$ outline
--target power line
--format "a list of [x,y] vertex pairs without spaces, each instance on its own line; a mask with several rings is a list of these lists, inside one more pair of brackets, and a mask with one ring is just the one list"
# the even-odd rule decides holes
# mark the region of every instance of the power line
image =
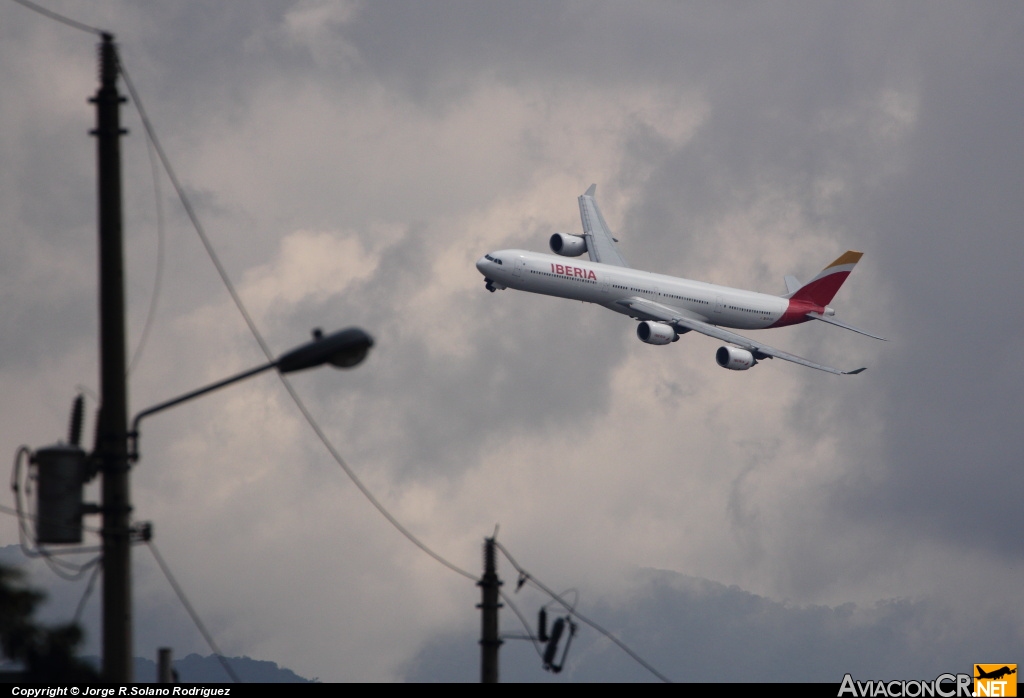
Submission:
[[[160,159],[185,210],[229,294],[255,340],[269,362],[275,357],[255,324],[217,255],[176,175],[157,137],[136,90],[129,77],[122,61],[119,68],[151,142]],[[476,582],[476,576],[452,563],[429,547],[403,525],[373,494],[351,468],[332,443],[308,409],[285,375],[278,373],[279,378],[302,415],[328,452],[362,494],[394,528],[424,553],[452,571],[472,581]],[[580,620],[611,640],[638,663],[662,681],[671,684],[670,679],[659,672],[623,642],[601,626],[578,612],[568,602],[520,568],[505,548],[495,540],[497,546],[516,569]],[[510,604],[514,611],[526,625],[517,609]]]
[[83,594],[79,602],[73,619],[73,623],[78,624],[88,599],[92,591],[103,565],[96,565],[89,579]]
[[177,582],[152,540],[147,540],[146,543],[167,580],[190,616],[193,622],[225,670],[235,683],[242,683],[215,642],[186,596],[183,590]]
[[575,609],[575,604],[570,606],[566,600],[538,580],[519,565],[504,546],[495,540],[495,544],[517,571],[521,575],[560,604],[575,617],[606,637],[617,645],[635,661],[665,683],[673,683],[670,679],[658,671],[613,634]]
[[[57,554],[81,554],[99,552],[101,548],[89,547],[78,547],[55,552],[37,545],[35,549],[31,548],[32,533],[29,529],[30,522],[34,522],[38,525],[39,517],[31,513],[27,504],[23,499],[23,489],[30,495],[30,482],[26,467],[24,488],[22,484],[22,464],[25,457],[31,458],[32,451],[26,446],[22,446],[17,449],[12,469],[10,486],[14,496],[16,509],[0,505],[0,513],[14,514],[18,519],[19,544],[23,554],[29,558],[41,558],[52,571],[60,577],[68,581],[76,581],[82,578],[86,572],[100,561],[100,555],[80,565],[58,558]],[[94,532],[99,530],[91,527],[87,530]]]
[[[123,64],[120,60],[119,69],[151,142],[187,214],[218,274],[252,335],[269,362],[275,358],[229,277],[175,173],[166,154],[157,137],[151,121],[146,113],[140,98]],[[286,377],[278,372],[279,378],[302,415],[328,452],[362,494],[395,529],[422,551],[447,568],[475,582],[475,575],[455,565],[429,547],[397,520],[360,479],[336,449]]]
[[128,372],[131,373],[140,357],[146,344],[154,321],[159,298],[162,287],[162,280],[164,268],[164,244],[165,240],[164,219],[161,189],[159,183],[159,172],[152,141],[147,130],[147,149],[153,181],[157,224],[157,244],[156,267],[153,288],[146,320],[135,350],[129,363]]
[[[255,340],[269,362],[275,358],[226,272],[179,181],[157,137],[123,62],[118,58],[118,68],[140,116],[151,147],[157,154],[190,220],[225,287]],[[365,497],[401,534],[422,551],[450,570],[476,582],[476,577],[435,552],[398,521],[371,492],[346,462],[323,431],[287,378],[279,373],[279,377],[296,406],[328,452]],[[664,682],[672,682],[644,660],[623,642],[601,626],[580,613],[560,596],[520,567],[504,546],[494,540],[495,544],[520,574],[559,603],[574,616],[612,641],[638,663]],[[165,576],[200,632],[228,674],[238,684],[240,680],[228,663],[151,540],[146,543]],[[162,211],[159,200],[159,185],[154,177],[154,186],[157,196],[159,235],[157,277],[146,323],[132,362],[134,364],[146,341],[160,288],[159,278],[162,266]],[[108,32],[77,21],[26,0],[12,0],[25,7],[74,28],[101,36],[109,36]],[[539,647],[525,619],[505,593],[502,597],[519,618],[538,652]],[[97,575],[95,570],[76,612],[76,617],[80,614]],[[97,562],[98,558],[79,567],[79,576]],[[19,528],[23,530],[24,518],[19,510]],[[150,150],[151,167],[155,169]]]
[[[156,153],[209,257],[247,327],[267,359],[272,361],[274,356],[246,308],[212,245],[157,136],[123,61],[118,56],[118,69],[140,116],[151,147]],[[452,563],[429,547],[397,520],[372,493],[341,456],[285,376],[278,373],[280,378],[290,396],[311,428],[336,462],[369,502],[405,537],[422,551],[444,566],[470,580],[477,581],[474,575]],[[28,8],[69,26],[103,36],[108,33],[54,12],[27,0],[13,0]],[[137,359],[147,337],[160,286],[158,280],[155,285],[148,318],[132,363]],[[154,184],[158,199],[158,223],[162,226],[162,215],[159,206],[159,186],[155,177]],[[150,547],[159,562],[160,557],[150,541]],[[162,231],[158,250],[162,256]],[[162,265],[158,259],[158,276]],[[170,582],[169,570],[165,570]]]
[[83,23],[48,9],[28,0],[14,0],[12,1],[49,18],[57,21],[74,28],[101,36],[110,33],[97,28]]
[[[245,306],[212,245],[161,144],[126,68],[123,60],[118,57],[118,69],[125,81],[126,87],[138,111],[150,144],[155,151],[208,255],[223,283],[252,335],[268,361],[274,361],[274,356]],[[285,376],[278,374],[287,391],[309,425],[336,462],[373,506],[405,537],[417,547],[441,564],[468,579],[475,581],[474,575],[452,563],[431,549],[396,519],[371,492],[337,451]],[[13,0],[51,18],[82,30],[102,35],[103,31],[76,21],[37,5],[29,0]]]
[[527,635],[526,639],[530,640],[538,655],[543,659],[543,650],[540,644],[540,640],[534,635],[528,622],[512,601],[508,594],[503,591],[499,591],[500,596],[505,603],[517,616]]
[[456,573],[474,582],[477,580],[476,576],[452,563],[429,547],[397,520],[372,493],[358,477],[336,449],[306,407],[287,378],[279,373],[280,378],[298,408],[308,423],[330,454],[350,479],[367,499],[401,534],[422,551],[444,566]]

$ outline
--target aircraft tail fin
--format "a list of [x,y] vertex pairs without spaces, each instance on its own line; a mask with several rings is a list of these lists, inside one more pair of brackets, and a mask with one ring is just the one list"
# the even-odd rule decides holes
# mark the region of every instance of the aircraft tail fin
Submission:
[[832,300],[848,276],[862,256],[861,252],[847,251],[824,269],[812,279],[795,290],[791,290],[787,297],[796,300],[804,300],[812,302],[820,306],[827,306]]

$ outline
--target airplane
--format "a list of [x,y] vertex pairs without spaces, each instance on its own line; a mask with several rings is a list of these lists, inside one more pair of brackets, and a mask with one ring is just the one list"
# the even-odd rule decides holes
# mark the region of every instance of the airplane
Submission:
[[590,261],[565,262],[561,257],[511,248],[486,254],[475,263],[489,292],[508,288],[598,304],[638,320],[637,335],[642,342],[663,346],[678,340],[681,335],[693,330],[727,343],[716,351],[716,363],[725,369],[746,371],[764,359],[777,358],[838,375],[861,374],[865,368],[846,371],[819,364],[724,329],[757,329],[787,326],[817,320],[878,339],[885,339],[836,320],[835,310],[828,305],[863,254],[847,250],[806,284],[800,284],[794,276],[785,276],[787,294],[776,296],[631,269],[623,258],[595,200],[596,184],[592,184],[578,199],[583,230],[582,236],[557,232],[548,240],[551,250],[562,257],[578,257],[587,252]]
[[974,665],[978,675],[973,678],[980,679],[993,679],[997,680],[1009,675],[1016,673],[1016,668],[1010,670],[1009,666],[1004,666],[998,669],[988,672],[981,669],[981,665]]

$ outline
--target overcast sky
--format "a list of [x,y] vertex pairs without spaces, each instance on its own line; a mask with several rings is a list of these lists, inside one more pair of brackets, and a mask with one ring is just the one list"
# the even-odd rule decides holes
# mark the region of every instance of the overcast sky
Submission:
[[[494,531],[522,565],[553,588],[577,588],[580,610],[617,631],[672,679],[758,677],[838,681],[853,668],[864,678],[921,678],[1024,657],[1022,364],[1024,225],[1024,8],[1019,3],[865,2],[696,3],[468,2],[71,3],[54,0],[48,6],[115,33],[127,69],[220,257],[274,352],[303,343],[312,327],[362,326],[378,341],[367,362],[350,372],[321,369],[293,381],[344,457],[394,515],[446,559],[479,575],[482,540]],[[225,653],[275,661],[302,675],[332,681],[477,680],[478,588],[415,549],[373,509],[318,443],[276,378],[266,375],[147,420],[131,482],[136,520],[154,522],[157,545]],[[9,451],[63,439],[75,386],[97,391],[94,116],[96,38],[6,2],[0,5],[0,361],[0,436]],[[848,248],[865,255],[833,303],[841,319],[892,339],[885,343],[823,325],[764,331],[758,338],[821,363],[868,371],[843,378],[772,360],[743,373],[714,364],[715,341],[692,334],[665,348],[639,343],[631,320],[595,306],[510,291],[488,294],[473,264],[485,251],[513,247],[545,252],[550,233],[580,231],[576,199],[590,184],[624,255],[637,268],[779,294],[787,273],[806,280]],[[263,361],[164,177],[159,190],[167,220],[162,285],[151,333],[129,379],[132,412]],[[141,121],[130,103],[123,111],[129,352],[138,344],[152,296],[158,245],[154,187]],[[135,549],[136,654],[209,652],[144,548]],[[561,680],[652,678],[585,627]],[[549,680],[524,642],[502,648],[506,677]],[[527,588],[514,598],[531,621],[545,598]],[[85,614],[94,652],[98,593]],[[78,601],[85,587],[61,582],[56,594]],[[17,542],[15,523],[5,516],[0,543]],[[499,570],[511,594],[516,573],[504,558]],[[506,609],[502,630],[523,632]]]

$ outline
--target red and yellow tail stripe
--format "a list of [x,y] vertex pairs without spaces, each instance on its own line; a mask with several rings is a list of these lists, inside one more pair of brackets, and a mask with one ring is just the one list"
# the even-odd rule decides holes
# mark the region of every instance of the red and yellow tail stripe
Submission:
[[825,308],[832,300],[864,253],[855,251],[847,251],[822,270],[818,275],[798,289],[789,299],[789,305],[782,317],[771,326],[778,327],[796,324],[808,321],[807,312],[824,313]]
[[856,251],[847,251],[830,264],[811,280],[790,297],[793,300],[809,301],[823,307],[830,303],[852,270],[864,254]]

